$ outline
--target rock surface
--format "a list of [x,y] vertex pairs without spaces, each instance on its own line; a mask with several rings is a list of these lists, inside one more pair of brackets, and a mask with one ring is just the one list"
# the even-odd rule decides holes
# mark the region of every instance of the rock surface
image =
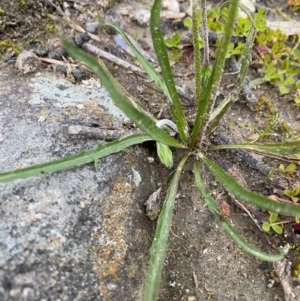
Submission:
[[[152,230],[143,211],[143,203],[156,188],[155,184],[151,179],[151,165],[147,164],[148,149],[136,147],[127,151],[110,156],[99,162],[99,170],[97,173],[91,164],[51,174],[46,174],[22,180],[0,184],[0,300],[31,300],[137,300],[141,298],[142,284],[147,263]],[[63,157],[94,146],[98,142],[81,138],[69,138],[66,129],[68,124],[85,120],[93,116],[100,122],[106,122],[118,125],[127,119],[113,104],[102,87],[91,88],[73,85],[68,81],[49,74],[39,74],[25,77],[12,70],[0,71],[0,171],[5,171],[44,162]],[[146,185],[141,181],[146,175],[149,180]]]

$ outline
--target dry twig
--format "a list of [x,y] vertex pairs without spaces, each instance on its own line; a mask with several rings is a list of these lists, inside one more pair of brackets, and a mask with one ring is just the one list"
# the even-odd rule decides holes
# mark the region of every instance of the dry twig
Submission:
[[[295,296],[292,291],[291,280],[291,262],[287,262],[287,261],[288,260],[284,259],[279,262],[277,262],[273,263],[273,266],[276,273],[279,279],[281,284],[284,291],[284,295],[285,301],[289,301],[293,300]],[[283,249],[285,256],[288,252],[290,248],[289,244],[286,244]]]

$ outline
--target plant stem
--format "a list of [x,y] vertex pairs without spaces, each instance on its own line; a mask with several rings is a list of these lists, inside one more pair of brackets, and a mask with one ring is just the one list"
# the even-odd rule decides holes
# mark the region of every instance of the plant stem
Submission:
[[292,220],[287,220],[285,221],[281,221],[273,223],[270,223],[270,226],[276,225],[280,225],[284,224],[291,223],[294,221]]
[[164,79],[171,98],[171,111],[173,116],[181,139],[186,146],[188,144],[189,136],[189,127],[181,106],[178,94],[177,93],[173,76],[164,39],[162,32],[160,28],[160,15],[162,0],[155,0],[151,10],[150,26],[153,44],[162,73]]

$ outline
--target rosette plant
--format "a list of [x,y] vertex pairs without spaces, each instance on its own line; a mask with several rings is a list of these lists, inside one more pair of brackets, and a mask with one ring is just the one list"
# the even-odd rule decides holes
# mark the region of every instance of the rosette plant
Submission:
[[[155,301],[158,295],[163,266],[167,251],[168,238],[171,226],[175,199],[182,171],[187,161],[192,160],[195,184],[198,189],[208,208],[225,231],[239,246],[254,256],[263,260],[274,262],[282,259],[283,255],[281,251],[276,254],[268,254],[249,245],[234,229],[224,217],[204,180],[204,173],[210,172],[224,189],[239,200],[271,212],[300,217],[300,207],[293,204],[277,202],[244,188],[231,176],[215,163],[210,154],[215,150],[226,149],[241,149],[279,156],[290,156],[296,160],[295,154],[300,153],[300,141],[288,141],[281,143],[256,144],[250,143],[215,145],[210,142],[210,136],[214,131],[225,113],[236,100],[240,92],[250,62],[252,45],[256,33],[255,25],[250,13],[249,17],[252,21],[252,27],[247,38],[243,55],[240,60],[240,71],[234,89],[219,105],[215,107],[216,99],[222,76],[227,52],[236,18],[239,5],[239,0],[228,1],[228,15],[222,40],[217,52],[213,65],[209,65],[208,54],[208,45],[206,21],[205,0],[201,0],[202,27],[204,46],[204,51],[200,52],[200,44],[198,14],[198,5],[193,0],[192,28],[194,53],[195,91],[195,99],[196,115],[193,125],[189,124],[183,110],[175,85],[164,39],[160,26],[161,0],[155,0],[151,12],[150,26],[153,44],[161,72],[157,72],[147,60],[139,52],[120,28],[112,23],[106,23],[105,26],[111,26],[123,37],[134,53],[139,62],[156,85],[161,88],[168,100],[171,109],[173,120],[157,120],[151,113],[147,111],[112,77],[102,61],[91,56],[63,39],[63,45],[72,56],[87,66],[98,76],[117,106],[133,121],[142,132],[123,137],[117,140],[96,146],[94,149],[84,151],[78,154],[47,163],[6,172],[0,174],[0,182],[5,182],[37,175],[43,172],[52,172],[92,162],[96,163],[99,159],[114,153],[119,152],[131,146],[151,140],[156,142],[158,155],[162,163],[169,168],[173,167],[173,154],[178,148],[182,157],[171,179],[157,222],[156,230],[151,248],[148,269],[144,286],[144,301]],[[171,134],[175,129],[177,136]]]

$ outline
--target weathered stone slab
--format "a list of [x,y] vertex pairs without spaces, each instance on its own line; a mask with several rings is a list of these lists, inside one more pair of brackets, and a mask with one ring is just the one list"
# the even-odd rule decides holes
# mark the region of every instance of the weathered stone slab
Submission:
[[[127,151],[110,156],[99,162],[99,171],[95,172],[93,164],[83,166],[51,174],[46,174],[0,185],[0,301],[14,300],[137,300],[141,298],[142,284],[147,263],[152,230],[143,210],[143,202],[157,188],[151,177],[152,172],[146,163],[147,149],[136,147]],[[94,146],[97,141],[80,138],[70,138],[66,131],[67,125],[92,119],[100,123],[120,124],[127,119],[112,103],[103,87],[90,88],[73,84],[54,75],[44,74],[24,77],[13,70],[0,71],[0,170],[5,171],[44,162],[63,157]],[[148,180],[146,184],[141,181],[146,175]]]

